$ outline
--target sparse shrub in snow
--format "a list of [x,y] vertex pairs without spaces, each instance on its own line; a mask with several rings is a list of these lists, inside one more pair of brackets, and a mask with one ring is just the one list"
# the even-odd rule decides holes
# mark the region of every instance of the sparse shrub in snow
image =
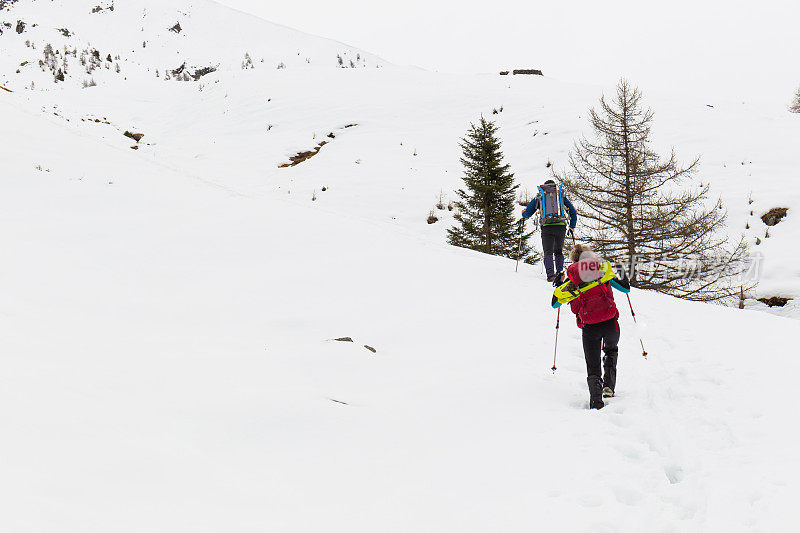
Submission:
[[281,62],[277,65],[277,69],[285,69],[286,67],[286,65],[282,62]]
[[254,68],[253,62],[251,57],[249,53],[246,52],[245,57],[242,63],[242,69],[245,70]]
[[54,51],[51,44],[47,43],[43,51],[44,61],[47,66],[52,70],[55,70],[56,66],[56,60]]
[[521,192],[517,202],[519,205],[524,207],[527,206],[530,202],[530,194],[526,187],[526,189],[522,192]]
[[799,87],[794,97],[792,102],[790,105],[789,110],[794,113],[800,113],[800,89]]
[[115,71],[116,73],[120,73],[121,72],[121,68],[119,64],[120,63],[116,63],[115,66]]
[[344,67],[344,61],[341,55],[339,54],[337,54],[337,60],[340,67]]
[[435,213],[433,209],[431,209],[429,213],[427,218],[427,222],[428,224],[432,224],[438,221],[439,220]]
[[94,87],[97,85],[94,79],[90,78],[91,79],[84,79],[82,82],[82,86],[83,88]]
[[436,206],[436,208],[440,210],[444,210],[446,207],[443,200],[444,200],[443,196],[443,191],[440,190],[440,192]]

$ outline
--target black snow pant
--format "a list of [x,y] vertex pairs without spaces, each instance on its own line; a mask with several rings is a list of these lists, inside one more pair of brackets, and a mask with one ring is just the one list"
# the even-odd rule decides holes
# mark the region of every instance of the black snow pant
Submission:
[[[616,372],[618,353],[618,345],[620,334],[617,319],[611,319],[600,323],[587,325],[582,329],[582,338],[587,370],[587,380],[591,388],[593,383],[601,382],[603,386],[615,391],[616,379]],[[604,354],[601,362],[601,347]]]
[[566,225],[546,225],[541,228],[542,243],[544,256],[543,259],[548,279],[563,271],[564,261],[563,250],[566,233]]

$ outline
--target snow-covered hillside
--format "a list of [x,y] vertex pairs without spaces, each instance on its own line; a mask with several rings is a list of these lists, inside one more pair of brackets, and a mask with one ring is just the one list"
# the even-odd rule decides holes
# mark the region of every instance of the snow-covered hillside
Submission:
[[[134,2],[83,0],[6,0],[0,7],[1,40],[4,52],[0,65],[0,83],[11,83],[15,86],[49,89],[60,72],[63,76],[62,84],[82,86],[91,82],[103,85],[122,79],[141,83],[148,77],[182,81],[198,80],[215,70],[307,68],[374,68],[384,65],[379,58],[343,44],[309,35],[264,21],[209,1],[175,1],[145,0]],[[52,51],[46,53],[48,43]]]
[[[445,207],[460,182],[457,140],[481,113],[499,121],[507,162],[530,191],[549,174],[548,162],[562,167],[572,140],[587,129],[586,112],[604,90],[540,77],[449,76],[387,66],[370,54],[275,26],[206,2],[141,2],[91,14],[95,3],[22,1],[0,5],[2,21],[30,20],[22,34],[3,26],[0,104],[0,160],[3,166],[0,224],[2,299],[0,311],[0,480],[0,526],[7,531],[531,531],[791,531],[800,467],[795,450],[794,321],[764,313],[759,302],[742,311],[633,291],[640,328],[623,313],[618,395],[600,412],[588,412],[581,339],[569,315],[562,315],[557,373],[551,372],[555,318],[538,264],[515,271],[513,262],[447,246],[443,236],[452,214]],[[674,146],[684,160],[703,155],[702,176],[729,206],[731,235],[745,231],[765,257],[759,296],[798,297],[800,276],[792,247],[798,236],[797,116],[769,115],[743,102],[679,101],[644,87],[660,147]],[[76,67],[58,84],[36,64],[18,74],[6,68],[37,57],[46,44],[63,51],[57,28],[68,27],[73,39],[128,62],[84,90]],[[220,63],[220,69],[183,84],[154,74],[185,62],[193,68]],[[773,207],[791,208],[767,239],[760,215]],[[339,68],[337,56],[348,54],[369,68]],[[295,166],[284,166],[301,152],[315,153]],[[639,334],[647,345],[649,360],[640,357]],[[247,51],[257,68],[241,69]],[[780,311],[796,313],[796,299]],[[441,219],[427,225],[430,209]],[[167,30],[179,20],[182,33]],[[144,134],[138,142],[122,134]]]

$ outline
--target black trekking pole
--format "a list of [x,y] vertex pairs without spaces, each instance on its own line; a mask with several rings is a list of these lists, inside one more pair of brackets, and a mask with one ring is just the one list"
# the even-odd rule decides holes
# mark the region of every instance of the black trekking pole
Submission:
[[572,238],[573,242],[573,246],[576,246],[576,242],[574,233],[574,229],[570,228],[570,234]]
[[554,359],[553,365],[551,370],[555,373],[557,369],[556,364],[557,351],[558,337],[558,333],[560,321],[560,306],[557,311],[557,320],[555,328],[556,332],[555,336]]
[[521,245],[524,232],[524,227],[525,219],[523,218],[520,222],[520,234],[518,247],[518,251],[516,261],[515,272],[518,272],[518,268],[520,255],[521,251]]
[[[626,293],[630,308],[634,322],[638,327],[638,324],[636,320],[636,316],[633,308],[631,302],[629,294]],[[641,332],[639,332],[640,342],[642,349],[642,355],[646,360],[648,355],[645,349],[641,335]]]

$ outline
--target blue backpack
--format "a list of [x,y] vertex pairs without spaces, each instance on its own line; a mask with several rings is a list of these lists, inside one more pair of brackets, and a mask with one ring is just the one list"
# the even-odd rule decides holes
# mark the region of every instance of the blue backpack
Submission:
[[541,218],[542,225],[559,224],[563,224],[567,222],[564,214],[564,205],[562,188],[561,184],[550,183],[538,186],[538,195]]

